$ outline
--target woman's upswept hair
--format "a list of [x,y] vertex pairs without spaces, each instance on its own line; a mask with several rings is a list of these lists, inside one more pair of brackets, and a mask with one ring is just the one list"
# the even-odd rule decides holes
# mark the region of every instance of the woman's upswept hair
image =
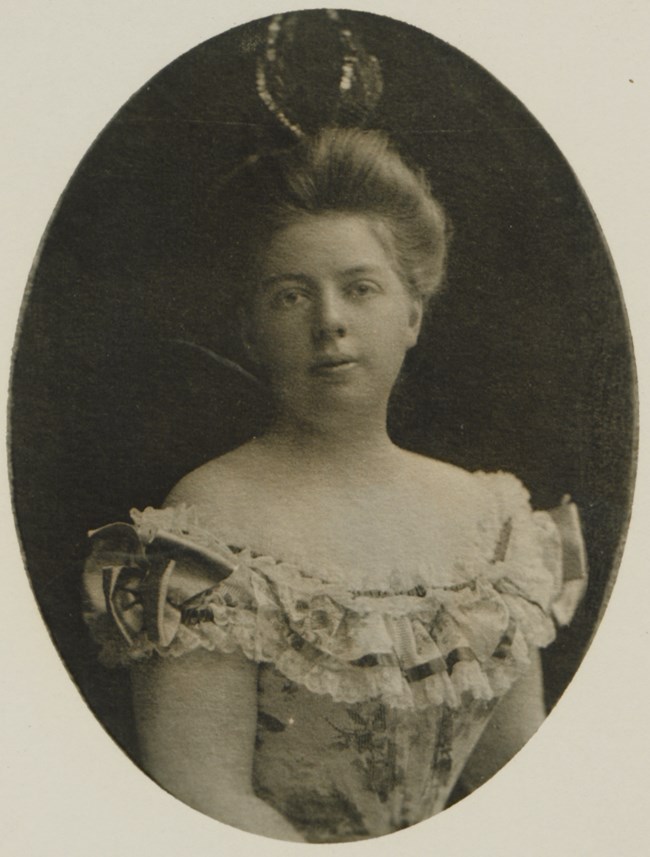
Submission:
[[222,186],[218,198],[214,238],[229,283],[230,299],[235,305],[245,305],[251,294],[251,265],[275,232],[305,216],[333,213],[360,215],[381,223],[390,233],[390,246],[397,272],[408,289],[425,302],[440,288],[444,276],[449,230],[443,209],[433,196],[423,171],[406,165],[385,134],[377,131],[332,128],[300,141],[291,148],[251,159],[229,176]]

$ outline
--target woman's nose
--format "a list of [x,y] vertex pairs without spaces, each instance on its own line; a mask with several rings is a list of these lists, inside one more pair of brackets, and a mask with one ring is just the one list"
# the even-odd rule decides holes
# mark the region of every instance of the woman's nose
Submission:
[[346,335],[348,327],[344,297],[333,289],[323,289],[315,303],[314,324],[314,331],[316,339],[339,338]]

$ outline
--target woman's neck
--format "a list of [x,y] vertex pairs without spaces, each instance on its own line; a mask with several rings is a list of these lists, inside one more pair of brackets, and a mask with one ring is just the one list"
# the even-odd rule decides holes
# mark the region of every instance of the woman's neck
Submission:
[[324,419],[301,419],[291,415],[280,415],[258,443],[283,456],[291,466],[307,466],[313,471],[333,474],[342,473],[354,476],[376,472],[375,468],[381,468],[385,473],[387,467],[394,462],[398,450],[389,438],[386,428],[385,415],[378,415],[374,418],[338,421],[332,417]]

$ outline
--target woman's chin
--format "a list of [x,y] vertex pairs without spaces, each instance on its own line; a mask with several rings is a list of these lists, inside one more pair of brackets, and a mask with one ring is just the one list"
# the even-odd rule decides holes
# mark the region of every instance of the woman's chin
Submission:
[[379,414],[385,414],[393,383],[392,374],[385,378],[366,372],[360,363],[346,363],[330,368],[319,368],[302,376],[283,379],[282,383],[276,385],[276,400],[280,411],[306,422],[330,420],[338,415],[363,419],[366,415],[374,418]]

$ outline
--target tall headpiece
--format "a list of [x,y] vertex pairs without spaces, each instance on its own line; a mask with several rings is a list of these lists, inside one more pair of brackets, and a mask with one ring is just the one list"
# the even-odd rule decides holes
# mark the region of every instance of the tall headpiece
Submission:
[[256,76],[257,91],[264,104],[283,126],[298,138],[327,126],[349,126],[364,127],[372,117],[383,92],[383,82],[380,64],[376,57],[368,52],[334,9],[275,15],[269,23],[264,47],[257,59]]

